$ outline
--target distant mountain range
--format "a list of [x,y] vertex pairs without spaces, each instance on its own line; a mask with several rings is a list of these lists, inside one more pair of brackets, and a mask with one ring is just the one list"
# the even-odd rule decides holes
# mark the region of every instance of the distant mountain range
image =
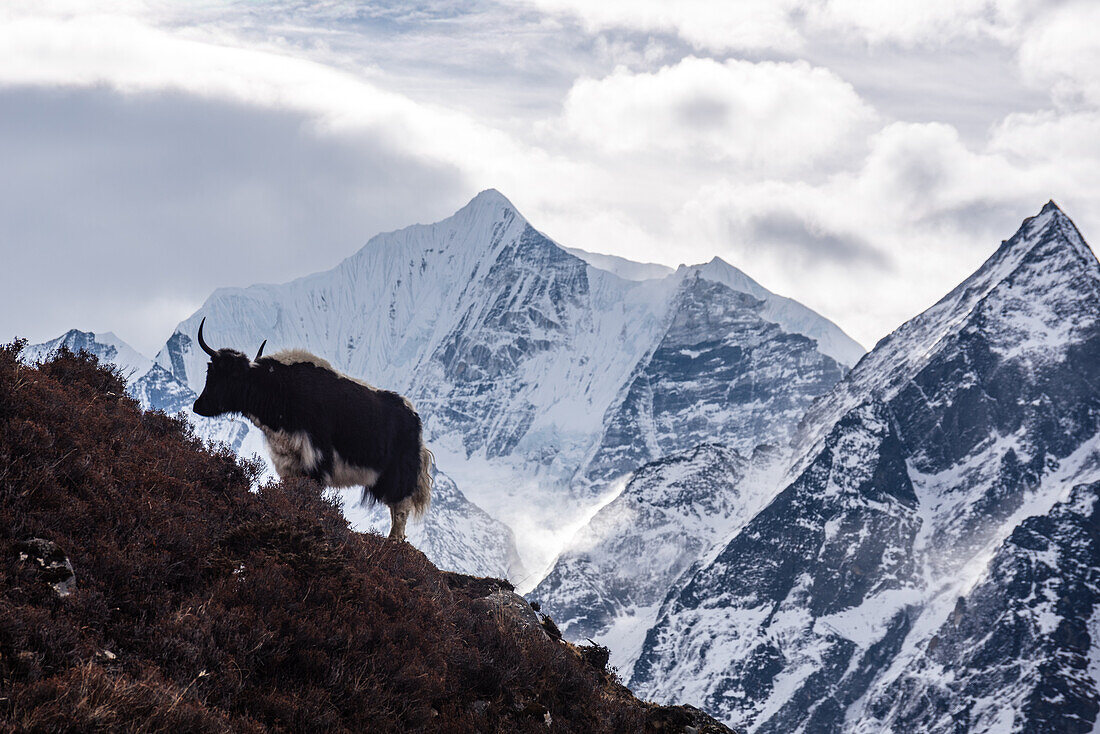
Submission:
[[[758,732],[897,731],[1089,731],[1100,707],[1100,614],[1093,612],[1100,582],[1100,527],[1094,506],[1100,479],[1100,267],[1071,221],[1051,202],[953,292],[881,341],[869,355],[829,321],[790,299],[774,295],[722,260],[674,269],[563,248],[533,228],[502,195],[490,189],[445,221],[379,235],[336,268],[288,283],[219,290],[173,333],[154,361],[145,359],[110,334],[71,333],[27,351],[32,359],[64,342],[119,365],[143,406],[185,411],[204,381],[206,357],[192,340],[200,319],[207,318],[208,342],[251,352],[266,338],[272,350],[295,345],[316,352],[350,374],[408,395],[420,411],[439,469],[436,506],[411,540],[441,567],[513,579],[552,614],[567,637],[608,643],[621,674],[644,696],[693,703],[739,727]],[[257,431],[242,421],[193,419],[201,436],[227,442],[244,455],[263,450]],[[386,529],[385,513],[353,505],[359,493],[347,491],[345,511],[357,527]]]

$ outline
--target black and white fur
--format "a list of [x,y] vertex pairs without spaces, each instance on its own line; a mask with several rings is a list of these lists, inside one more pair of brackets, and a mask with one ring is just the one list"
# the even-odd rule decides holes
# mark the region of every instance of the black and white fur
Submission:
[[262,358],[263,345],[253,361],[234,349],[213,350],[205,344],[200,323],[199,344],[211,356],[205,388],[193,406],[196,414],[209,417],[240,412],[263,431],[273,463],[281,478],[309,477],[329,487],[363,486],[362,502],[372,499],[387,504],[392,515],[390,538],[404,540],[407,517],[425,513],[430,503],[432,453],[423,445],[421,420],[409,402],[399,394],[375,388],[338,372],[327,361],[301,350],[286,350]]

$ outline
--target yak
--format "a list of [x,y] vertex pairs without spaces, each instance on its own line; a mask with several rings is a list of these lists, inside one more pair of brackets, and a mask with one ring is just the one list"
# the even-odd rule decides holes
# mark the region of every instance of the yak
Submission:
[[424,514],[430,504],[432,454],[423,444],[421,419],[408,400],[396,393],[375,388],[338,372],[326,360],[301,350],[285,350],[263,357],[264,341],[253,360],[235,349],[212,349],[203,338],[204,317],[198,329],[198,344],[210,358],[205,387],[192,408],[197,415],[211,417],[232,413],[242,414],[261,430],[277,472],[282,479],[309,477],[328,487],[363,487],[361,503],[372,499],[390,507],[391,521],[390,539],[404,540],[407,518]]

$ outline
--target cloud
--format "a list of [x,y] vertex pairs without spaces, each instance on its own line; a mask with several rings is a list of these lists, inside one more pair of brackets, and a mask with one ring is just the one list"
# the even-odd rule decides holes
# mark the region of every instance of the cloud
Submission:
[[990,37],[1007,43],[1018,37],[1020,28],[1041,5],[1038,0],[892,0],[888,2],[869,2],[865,0],[739,0],[735,2],[712,2],[708,0],[690,0],[670,3],[659,0],[607,0],[598,3],[581,0],[515,0],[520,4],[535,7],[547,13],[577,17],[591,33],[622,29],[676,35],[699,52],[775,52],[790,55],[804,50],[822,39],[875,45],[893,44],[905,47],[942,46],[956,39]]
[[858,232],[838,233],[823,229],[818,222],[809,221],[798,213],[785,208],[775,210],[753,212],[747,221],[745,240],[760,248],[770,248],[776,252],[795,250],[801,261],[834,262],[849,265],[871,265],[882,268],[888,265],[889,259],[869,244],[863,234]]
[[817,33],[842,32],[851,39],[874,45],[890,43],[908,47],[925,45],[944,46],[956,39],[989,37],[1008,42],[1015,38],[1020,27],[1039,5],[1038,0],[891,0],[887,2],[868,2],[864,0],[819,0],[805,3],[806,27]]
[[1029,183],[1057,201],[1075,220],[1088,239],[1091,235],[1094,251],[1100,238],[1100,111],[1092,108],[1074,112],[1057,112],[1049,110],[1033,113],[1021,113],[1010,115],[992,131],[989,148],[1022,169],[1027,170]]
[[[480,188],[499,187],[536,226],[566,245],[675,265],[723,256],[775,290],[818,308],[867,344],[923,308],[968,274],[1019,221],[1054,196],[1088,233],[1100,231],[1100,132],[1092,59],[1091,12],[1085,5],[1010,0],[882,4],[803,0],[775,3],[580,3],[570,0],[414,6],[278,3],[265,5],[63,1],[49,4],[16,1],[0,5],[0,141],[7,179],[0,187],[0,243],[13,266],[0,276],[11,296],[0,304],[0,338],[17,330],[40,339],[74,326],[116,330],[151,351],[171,326],[217,285],[282,280],[331,265],[377,231],[447,216]],[[31,334],[27,314],[42,316]],[[732,52],[770,60],[729,59]]]
[[366,76],[309,60],[274,42],[246,42],[221,25],[160,28],[142,13],[92,12],[42,14],[9,10],[0,27],[0,48],[4,57],[0,69],[0,86],[107,87],[124,93],[175,91],[213,99],[308,114],[317,128],[329,131],[367,130],[386,137],[393,148],[463,167],[483,178],[494,178],[512,166],[510,162],[531,154],[512,138],[466,114],[420,102],[383,88]]
[[659,0],[604,0],[597,2],[582,0],[523,0],[522,4],[535,7],[547,13],[562,14],[578,17],[590,32],[599,32],[614,28],[625,28],[639,31],[676,34],[698,50],[751,51],[770,49],[794,50],[802,46],[802,37],[792,23],[792,14],[801,4],[801,0],[739,0],[735,2],[714,2],[710,0],[681,0],[674,2]]
[[21,334],[40,341],[74,327],[114,331],[148,353],[155,352],[175,321],[186,317],[217,286],[286,280],[330,267],[359,248],[372,233],[408,225],[420,218],[443,218],[463,203],[470,186],[456,168],[394,150],[383,137],[367,134],[319,135],[308,116],[175,93],[151,92],[125,95],[101,89],[20,89],[0,92],[0,157],[9,173],[0,179],[0,236],[6,264],[0,271],[0,335]]
[[1050,89],[1053,100],[1061,106],[1071,107],[1081,105],[1100,106],[1100,39],[1095,32],[1100,22],[1100,6],[1094,2],[1076,2],[1057,7],[1042,15],[1022,40],[1019,50],[1019,63],[1025,79],[1036,86]]
[[609,155],[659,153],[707,164],[779,175],[827,166],[857,152],[875,120],[874,111],[859,97],[851,86],[830,72],[804,63],[725,61],[690,57],[652,73],[633,73],[622,67],[603,79],[580,79],[567,94],[556,130]]
[[[1002,239],[1010,236],[1023,218],[1035,214],[1051,196],[1063,203],[1085,232],[1100,231],[1100,217],[1091,215],[1100,201],[1100,185],[1058,162],[1013,155],[1006,150],[1010,137],[1005,132],[1000,146],[975,150],[963,143],[953,127],[940,123],[892,123],[871,138],[869,154],[853,169],[837,171],[818,184],[801,180],[723,180],[690,193],[671,227],[687,241],[710,242],[713,249],[768,287],[799,300],[838,322],[857,339],[869,344],[931,304],[978,267]],[[1073,198],[1059,192],[1078,192]]]

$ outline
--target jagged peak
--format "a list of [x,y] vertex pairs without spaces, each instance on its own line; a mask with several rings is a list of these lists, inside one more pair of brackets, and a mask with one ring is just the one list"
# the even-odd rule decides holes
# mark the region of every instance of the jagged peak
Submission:
[[1038,259],[1045,262],[1070,258],[1092,272],[1094,277],[1100,278],[1100,266],[1094,253],[1074,223],[1054,201],[1050,200],[1042,208],[1039,213],[1024,220],[1017,232],[1009,239],[1003,242],[995,255],[970,279],[964,282],[963,286],[975,278],[980,278],[986,270],[992,267],[992,272],[1001,271],[994,281],[1003,279],[1023,264]]
[[716,255],[707,263],[692,265],[680,265],[675,274],[681,283],[687,283],[689,278],[697,278],[721,284],[733,290],[763,301],[765,305],[761,314],[765,319],[778,323],[786,332],[802,334],[816,341],[820,351],[846,366],[853,366],[867,351],[830,320],[795,300],[773,293],[736,267]]
[[1045,240],[1048,233],[1053,234],[1075,246],[1087,248],[1083,238],[1073,222],[1057,204],[1051,199],[1042,208],[1039,213],[1024,220],[1017,232],[1005,244],[1011,247],[1023,247],[1029,250],[1040,242]]
[[150,360],[112,332],[95,332],[73,328],[55,338],[39,344],[29,345],[27,353],[39,357],[43,357],[63,345],[74,351],[90,351],[119,368],[128,379],[135,379],[146,373],[152,364]]
[[514,209],[515,208],[511,201],[498,190],[494,188],[489,188],[481,191],[471,199],[467,206],[484,206],[489,205],[493,206],[502,205],[507,206]]
[[[497,190],[490,188],[480,192],[465,205],[448,218],[429,226],[434,227],[456,228],[471,233],[473,237],[467,238],[471,243],[484,241],[485,235],[493,230],[497,223],[507,220],[527,224],[527,221],[511,201]],[[403,232],[415,229],[420,225],[397,231]]]
[[480,192],[453,215],[457,218],[462,218],[486,214],[495,217],[505,212],[522,218],[514,204],[510,200],[493,187]]
[[[862,396],[872,391],[890,398],[950,341],[949,337],[976,323],[974,313],[998,292],[1026,291],[1028,301],[1038,309],[1038,302],[1080,297],[1079,286],[1071,280],[1076,274],[1086,270],[1092,278],[1100,279],[1100,264],[1074,224],[1052,199],[1036,215],[1026,218],[1013,236],[1007,240],[975,271],[933,305],[882,338],[846,379],[813,405],[804,418],[796,443],[796,453],[804,452],[823,436],[823,432]],[[997,328],[1020,344],[1028,333],[1035,337],[1026,343],[1059,346],[1046,336],[1058,332],[1049,325],[1043,326],[1033,318],[1025,319],[1018,317],[1011,329],[1003,326],[1010,315],[995,310],[992,323],[985,319],[979,327],[988,334]],[[1048,314],[1058,314],[1058,307],[1044,307]]]
[[75,339],[85,339],[90,341],[95,339],[96,335],[94,332],[86,331],[76,328],[72,328],[55,338],[44,343],[52,343],[56,342],[58,344],[67,343]]
[[[337,267],[357,267],[360,260],[381,248],[389,247],[404,250],[410,247],[432,246],[429,240],[443,236],[448,246],[456,246],[475,252],[492,240],[491,235],[498,223],[506,221],[523,225],[529,224],[509,199],[495,189],[489,188],[480,192],[450,216],[430,223],[415,224],[395,230],[381,232],[370,238],[365,245]],[[225,293],[239,293],[241,289],[225,289]],[[317,276],[323,277],[325,273],[318,273],[305,278]],[[225,295],[220,288],[214,295]]]
[[687,277],[693,274],[704,279],[718,282],[729,287],[734,290],[745,293],[757,298],[766,298],[773,294],[738,268],[719,257],[715,256],[709,262],[692,265],[680,265],[676,272],[682,277]]

